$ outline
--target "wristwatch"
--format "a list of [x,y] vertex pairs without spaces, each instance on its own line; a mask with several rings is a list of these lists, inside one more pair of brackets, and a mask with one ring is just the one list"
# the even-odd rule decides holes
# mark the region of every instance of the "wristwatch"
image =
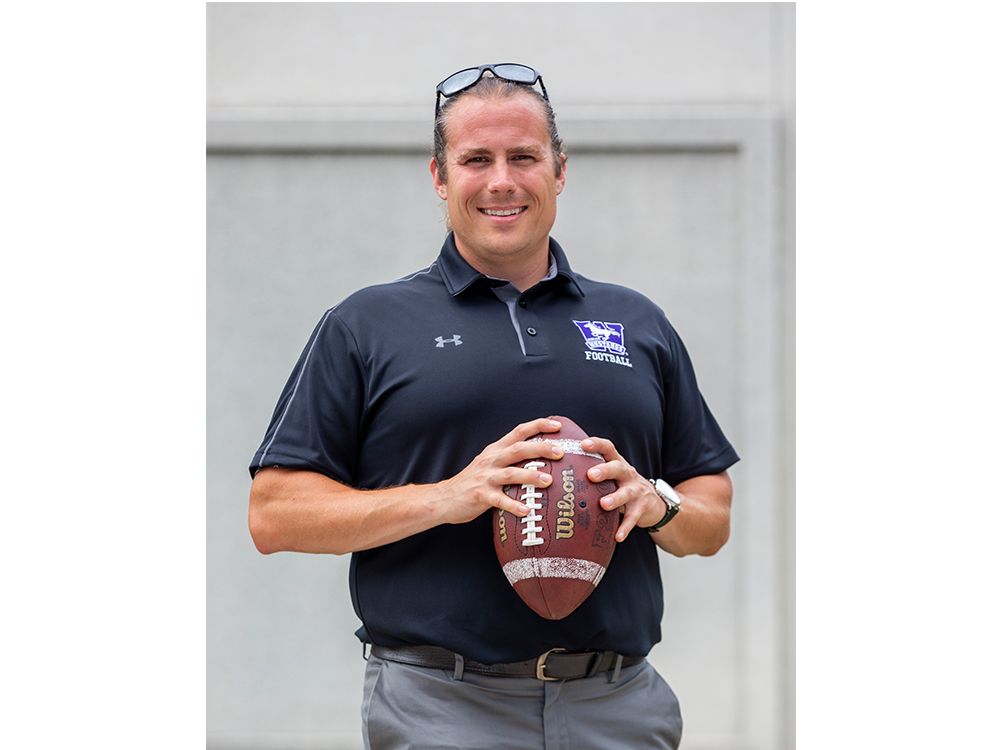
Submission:
[[650,478],[649,480],[656,492],[665,503],[666,509],[662,518],[654,525],[649,527],[645,527],[648,532],[654,533],[664,526],[676,516],[681,508],[681,499],[677,492],[664,480]]

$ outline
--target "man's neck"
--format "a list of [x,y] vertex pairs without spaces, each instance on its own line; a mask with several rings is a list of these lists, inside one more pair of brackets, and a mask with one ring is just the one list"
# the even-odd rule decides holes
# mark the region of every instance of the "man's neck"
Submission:
[[550,256],[547,243],[539,252],[534,253],[528,258],[513,258],[507,263],[491,263],[481,258],[463,250],[461,243],[456,236],[456,247],[464,260],[477,271],[491,278],[507,280],[519,291],[524,291],[532,287],[548,274],[550,263]]

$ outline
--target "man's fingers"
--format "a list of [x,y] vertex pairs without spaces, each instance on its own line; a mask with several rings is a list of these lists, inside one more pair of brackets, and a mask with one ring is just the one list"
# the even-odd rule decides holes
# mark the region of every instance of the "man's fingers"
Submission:
[[619,509],[622,513],[616,537],[617,542],[623,542],[631,531],[635,528],[642,514],[642,503],[630,501],[637,500],[638,494],[620,488],[618,491],[601,499],[601,506],[606,510]]
[[[626,513],[634,512],[637,516],[641,514],[642,509],[639,507],[643,489],[641,486],[637,486],[633,484],[629,484],[620,486],[612,493],[601,498],[599,503],[604,510],[620,509]],[[633,508],[629,505],[633,504],[637,507]]]
[[527,469],[514,466],[502,470],[498,474],[498,482],[503,485],[522,485],[529,484],[540,487],[546,487],[550,485],[552,481],[551,475],[540,469],[542,467]]
[[498,458],[498,463],[503,466],[511,466],[515,465],[522,466],[532,459],[540,459],[557,460],[563,457],[564,450],[552,442],[543,440],[533,441],[529,440],[516,443],[505,448]]
[[582,441],[581,446],[584,450],[600,454],[608,461],[622,458],[611,441],[603,438],[595,437],[591,437]]
[[512,499],[505,494],[498,492],[495,496],[491,496],[491,504],[500,509],[511,513],[516,516],[521,517],[528,515],[528,509],[526,504]]
[[615,479],[617,480],[626,478],[628,467],[622,460],[616,459],[602,464],[595,465],[588,470],[587,474],[589,479],[593,482],[599,482],[608,479]]
[[625,487],[620,487],[614,492],[601,498],[600,501],[601,508],[607,511],[617,509],[623,509],[630,502],[637,498],[637,493],[627,486]]
[[628,535],[635,527],[639,517],[639,514],[627,513],[621,519],[618,530],[616,534],[616,541],[620,543],[624,541]]
[[498,444],[504,446],[508,446],[518,442],[524,441],[531,437],[540,433],[555,432],[561,428],[561,424],[557,421],[547,418],[537,418],[537,419],[524,423],[518,425],[500,440]]

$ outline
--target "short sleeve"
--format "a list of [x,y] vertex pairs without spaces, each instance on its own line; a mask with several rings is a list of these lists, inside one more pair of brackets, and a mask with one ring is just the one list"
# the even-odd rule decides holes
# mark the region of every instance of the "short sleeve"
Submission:
[[264,438],[249,467],[252,477],[261,468],[274,466],[315,471],[346,484],[353,484],[356,463],[359,428],[365,404],[366,386],[363,362],[353,335],[332,308],[327,312],[314,329],[281,394]]
[[665,389],[667,398],[664,424],[663,455],[663,479],[673,485],[696,476],[720,473],[738,461],[739,457],[716,421],[699,390],[693,366],[685,346],[676,331],[667,322],[667,342],[671,364]]

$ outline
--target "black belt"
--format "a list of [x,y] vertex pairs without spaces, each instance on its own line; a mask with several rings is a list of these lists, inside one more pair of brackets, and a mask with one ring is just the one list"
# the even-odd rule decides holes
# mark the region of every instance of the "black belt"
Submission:
[[502,677],[532,677],[542,680],[571,680],[591,677],[601,672],[613,671],[615,682],[621,668],[634,665],[643,661],[644,657],[625,656],[611,651],[568,652],[560,648],[551,649],[535,658],[523,661],[488,665],[467,659],[449,650],[433,646],[387,647],[372,645],[371,654],[382,659],[422,667],[445,669],[454,669],[456,678],[460,680],[464,671]]

